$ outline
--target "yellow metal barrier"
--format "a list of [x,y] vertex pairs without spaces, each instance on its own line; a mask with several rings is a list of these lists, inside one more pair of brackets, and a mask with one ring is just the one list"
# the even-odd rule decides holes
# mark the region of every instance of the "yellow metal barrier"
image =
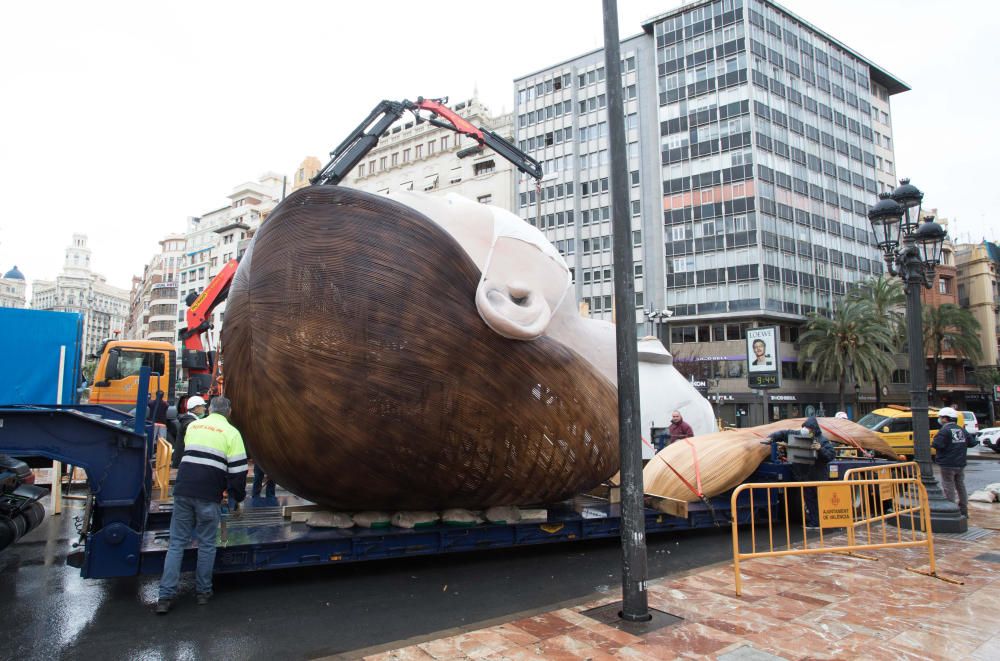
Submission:
[[170,474],[173,450],[172,444],[164,438],[160,437],[157,441],[154,474],[154,486],[161,490],[161,498],[166,498],[169,488]]
[[[930,570],[906,569],[954,583],[960,582],[937,575],[926,492],[920,479],[919,467],[913,462],[849,470],[842,481],[788,482],[745,484],[734,490],[731,500],[732,511],[737,512],[737,499],[747,491],[751,513],[756,512],[754,502],[767,503],[766,540],[753,514],[750,520],[749,553],[741,549],[738,517],[733,516],[732,537],[736,594],[741,595],[740,561],[754,558],[826,553],[845,553],[854,557],[867,558],[855,551],[891,548],[927,547]],[[816,489],[818,538],[810,539],[807,531],[806,496],[809,489]],[[846,529],[846,543],[825,533],[832,529]],[[788,501],[794,494],[798,496],[800,511],[796,513]],[[801,533],[792,534],[793,516],[795,523],[801,525]],[[781,502],[780,510],[775,512],[772,504]]]

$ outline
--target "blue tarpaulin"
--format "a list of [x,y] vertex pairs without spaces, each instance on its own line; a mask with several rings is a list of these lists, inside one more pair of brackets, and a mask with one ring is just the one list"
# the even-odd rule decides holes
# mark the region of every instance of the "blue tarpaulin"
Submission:
[[0,308],[0,405],[15,404],[59,404],[60,349],[65,348],[62,363],[62,381],[61,404],[77,403],[77,390],[81,384],[82,314],[73,313],[5,308]]

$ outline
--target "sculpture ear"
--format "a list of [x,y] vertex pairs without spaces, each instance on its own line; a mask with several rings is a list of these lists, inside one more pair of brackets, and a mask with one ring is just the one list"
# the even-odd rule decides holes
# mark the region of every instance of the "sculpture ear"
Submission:
[[480,281],[476,294],[476,305],[481,318],[493,331],[506,338],[518,340],[532,340],[542,335],[550,322],[552,314],[549,304],[544,295],[540,292],[520,283],[512,283],[508,284],[491,280],[484,276]]

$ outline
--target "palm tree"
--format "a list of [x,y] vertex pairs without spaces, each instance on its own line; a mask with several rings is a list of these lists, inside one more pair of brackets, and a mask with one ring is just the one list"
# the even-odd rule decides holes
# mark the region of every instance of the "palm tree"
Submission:
[[954,304],[947,303],[937,306],[926,306],[923,311],[923,332],[925,353],[930,355],[932,384],[931,391],[933,399],[939,403],[938,388],[938,368],[942,360],[942,354],[946,350],[953,352],[957,357],[967,359],[974,364],[980,361],[982,353],[979,336],[980,324],[969,311]]
[[835,308],[831,319],[813,313],[807,323],[805,332],[799,338],[800,346],[799,359],[800,365],[808,364],[805,374],[816,382],[837,379],[840,410],[845,409],[845,385],[850,371],[859,379],[870,380],[886,378],[895,365],[891,357],[883,348],[891,345],[893,340],[892,332],[884,319],[875,315],[869,301],[845,299]]
[[[852,290],[848,295],[848,300],[866,301],[870,304],[872,312],[876,318],[885,319],[889,327],[893,341],[882,349],[887,353],[894,354],[900,345],[904,334],[905,306],[905,294],[903,286],[900,280],[883,275],[879,275],[862,281],[857,288]],[[881,377],[877,373],[874,378],[875,392],[875,408],[881,408]]]

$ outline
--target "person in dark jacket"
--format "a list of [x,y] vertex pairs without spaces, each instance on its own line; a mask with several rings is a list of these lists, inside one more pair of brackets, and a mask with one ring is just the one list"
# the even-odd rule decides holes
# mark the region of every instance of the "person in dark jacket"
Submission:
[[965,430],[956,424],[958,412],[949,406],[939,410],[939,422],[941,426],[933,441],[932,446],[936,451],[936,461],[940,469],[943,491],[947,499],[958,504],[962,516],[968,517],[968,503],[967,492],[964,480],[964,471],[967,461],[967,449],[976,445],[975,441],[967,437]]
[[148,410],[149,420],[155,423],[161,424],[165,426],[167,421],[166,414],[168,406],[168,402],[164,398],[164,391],[156,391],[156,399],[149,402]]
[[[787,442],[789,436],[795,434],[801,436],[807,436],[812,438],[812,448],[816,453],[816,460],[811,464],[792,464],[792,473],[795,480],[802,481],[819,481],[828,479],[828,465],[836,456],[836,452],[832,443],[824,436],[815,416],[810,416],[803,424],[800,430],[779,430],[769,435],[769,439],[773,442]],[[819,525],[819,513],[817,491],[815,487],[807,487],[803,489],[806,509],[806,527],[815,527]]]
[[206,408],[205,400],[199,396],[192,396],[187,401],[187,411],[178,418],[178,428],[173,447],[173,455],[172,464],[174,468],[179,468],[182,457],[184,453],[186,432],[189,425],[196,420],[204,417]]
[[[170,524],[169,543],[159,588],[159,597],[155,609],[156,614],[168,614],[176,597],[184,551],[193,537],[197,540],[198,550],[195,576],[197,603],[201,605],[207,604],[212,595],[212,577],[216,552],[216,540],[221,519],[220,502],[225,490],[238,504],[246,498],[247,458],[241,433],[229,423],[231,404],[225,397],[219,396],[212,400],[207,418],[190,423],[186,433],[186,447],[177,476],[174,492],[174,505]],[[235,512],[229,516],[239,516]]]
[[671,419],[671,423],[668,428],[669,436],[669,445],[677,441],[694,436],[693,430],[689,424],[683,420],[681,413],[675,410],[672,414]]

